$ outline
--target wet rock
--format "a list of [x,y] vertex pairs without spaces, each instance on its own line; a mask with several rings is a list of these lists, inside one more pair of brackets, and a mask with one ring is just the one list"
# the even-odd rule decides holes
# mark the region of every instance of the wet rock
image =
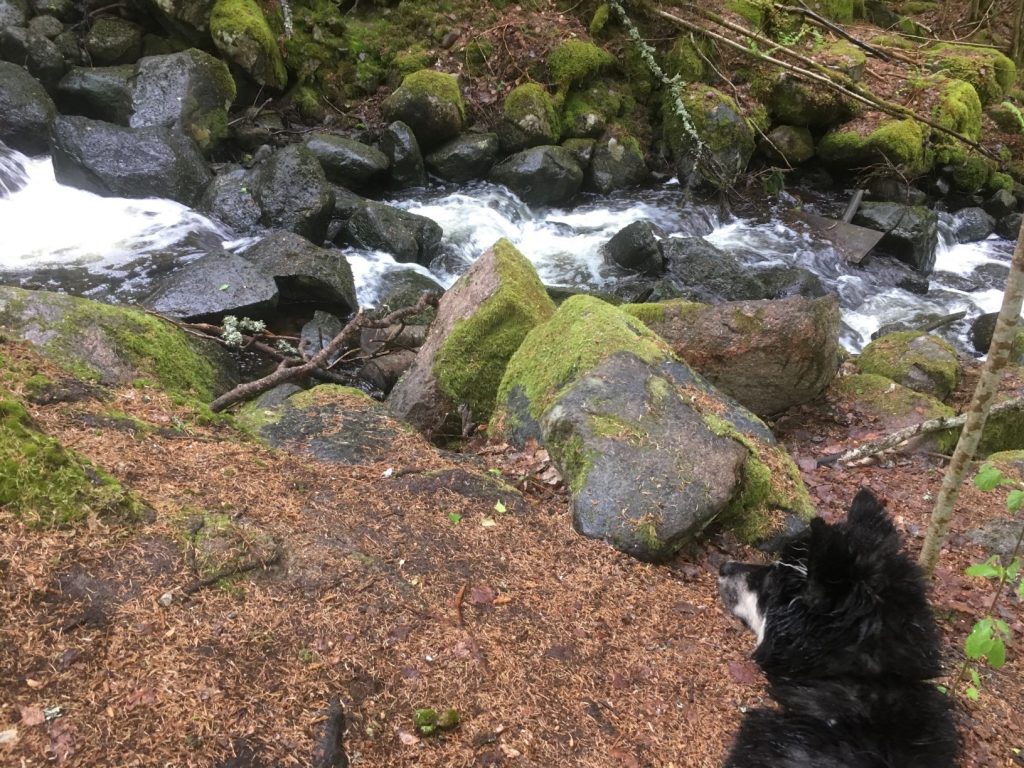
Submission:
[[211,182],[196,205],[197,209],[228,226],[238,235],[249,235],[258,231],[262,213],[252,194],[253,174],[241,167],[230,167],[221,171]]
[[661,252],[660,243],[666,236],[653,222],[646,220],[639,220],[628,225],[614,235],[610,241],[603,246],[602,250],[605,260],[630,270],[653,276],[659,276],[664,268],[664,258]]
[[830,297],[815,299],[799,297],[775,301],[728,302],[712,306],[682,302],[622,306],[622,310],[636,316],[668,342],[677,356],[684,359],[712,384],[760,417],[774,416],[794,406],[814,401],[824,391],[838,370],[841,354],[839,343],[840,315],[837,299]]
[[56,17],[48,15],[41,15],[33,18],[29,21],[28,28],[31,33],[37,34],[52,40],[64,31],[64,25]]
[[[343,323],[334,315],[321,310],[316,310],[312,319],[304,324],[300,333],[300,345],[304,353],[308,356],[315,355],[327,347],[336,335],[343,330]],[[341,355],[340,351],[333,358],[328,360],[326,364],[332,364]]]
[[355,311],[358,307],[351,268],[340,250],[320,248],[293,232],[277,232],[264,238],[244,252],[243,257],[276,282],[282,302],[313,304],[344,314]]
[[85,40],[85,46],[94,64],[98,66],[104,66],[135,63],[142,54],[142,40],[143,32],[140,26],[128,20],[112,16],[104,16],[93,21]]
[[1005,189],[1000,189],[991,195],[985,202],[983,207],[986,211],[997,220],[1015,212],[1018,210],[1018,203],[1012,192]]
[[328,180],[352,190],[359,190],[380,186],[387,176],[389,169],[389,161],[386,155],[378,149],[345,137],[323,133],[313,133],[305,140],[305,144],[319,162]]
[[548,205],[566,202],[579,193],[583,180],[583,172],[570,151],[557,146],[540,146],[524,150],[504,160],[492,168],[488,176],[491,181],[505,185],[529,205]]
[[28,4],[22,0],[0,0],[0,31],[7,27],[23,27],[27,24],[29,16],[29,11]]
[[414,133],[421,147],[428,151],[457,136],[462,130],[465,118],[465,108],[456,78],[452,75],[423,69],[408,75],[403,80],[401,86],[388,97],[382,105],[385,117],[389,122],[400,121],[408,125]]
[[[433,278],[412,269],[397,269],[388,271],[379,278],[379,296],[377,305],[380,310],[387,313],[406,307],[414,306],[424,292],[433,292],[439,297],[444,293],[444,288]],[[430,306],[424,312],[409,318],[407,322],[430,324],[437,311]]]
[[460,183],[483,177],[488,173],[497,158],[499,147],[497,135],[492,133],[466,133],[443,145],[426,157],[427,167],[435,174],[445,180]]
[[51,92],[64,73],[66,66],[63,56],[56,44],[42,35],[30,31],[26,28],[8,27],[0,31],[0,58],[25,67],[31,75],[38,80]]
[[798,296],[813,298],[825,296],[829,293],[818,276],[809,270],[801,267],[776,266],[760,270],[756,274],[757,279],[764,285],[767,299],[780,299]]
[[57,180],[65,184],[88,190],[100,195],[136,198],[159,197],[173,199],[192,206],[211,179],[211,174],[195,143],[174,130],[162,127],[131,129],[78,116],[61,116],[53,123],[53,162]]
[[986,239],[995,229],[995,219],[983,209],[978,207],[970,207],[959,210],[953,215],[952,222],[953,230],[958,242],[963,243],[977,242]]
[[309,148],[303,145],[290,145],[276,152],[260,166],[256,172],[253,187],[253,197],[260,207],[262,223],[270,227],[290,230],[317,244],[324,242],[334,203],[333,192],[316,157]]
[[758,151],[770,162],[780,164],[785,167],[798,165],[807,161],[814,155],[814,144],[813,139],[808,128],[802,126],[780,125],[772,129],[758,144]]
[[863,203],[854,218],[853,223],[887,233],[877,247],[884,252],[888,253],[926,275],[932,271],[935,261],[935,252],[938,241],[938,218],[934,212],[922,206],[907,206],[894,203]]
[[622,139],[611,137],[594,143],[591,160],[584,177],[584,189],[606,195],[611,191],[640,185],[650,176],[638,143],[630,137]]
[[495,394],[508,361],[528,332],[552,315],[554,307],[530,262],[506,240],[501,240],[474,263],[472,267],[442,297],[435,319],[413,367],[396,386],[388,401],[390,414],[412,424],[431,437],[459,436],[464,420],[474,423],[487,422],[494,407]]
[[1021,228],[1022,218],[1022,214],[1018,213],[1012,213],[998,220],[995,229],[995,233],[1001,237],[1010,240],[1014,240],[1018,239]]
[[542,86],[536,83],[527,83],[518,86],[508,93],[503,104],[503,113],[497,131],[502,151],[508,155],[536,146],[556,144],[560,134],[559,117],[552,98]]
[[133,64],[113,67],[72,67],[56,86],[55,98],[63,114],[78,115],[124,126],[128,126],[134,109],[132,100],[133,80],[137,70]]
[[379,143],[380,149],[388,159],[390,166],[390,179],[392,188],[401,189],[426,186],[427,180],[424,160],[414,133],[406,124],[396,121],[389,125],[382,134]]
[[890,176],[882,176],[870,179],[866,188],[866,198],[870,201],[890,202],[914,206],[926,205],[928,201],[926,193],[919,189],[908,184],[902,179]]
[[48,151],[50,144],[50,128],[57,115],[56,107],[42,85],[23,68],[7,62],[0,62],[0,139],[14,149],[30,155],[42,154]]
[[[717,188],[730,187],[746,168],[755,148],[754,130],[732,98],[717,89],[701,84],[687,84],[668,89],[662,104],[664,138],[671,152],[677,175],[689,184],[701,180]],[[693,122],[693,126],[705,145],[698,162],[697,148],[681,117],[675,113],[675,105],[677,96],[686,108]]]
[[357,372],[357,377],[385,395],[389,394],[403,375],[412,367],[416,359],[416,351],[409,349],[396,349],[370,359]]
[[[255,82],[273,89],[282,89],[287,85],[288,75],[279,44],[262,7],[254,0],[200,0],[161,0],[161,10],[177,23],[170,25],[174,29],[185,33],[193,44],[200,44],[207,33],[222,56],[237,66]],[[275,22],[281,23],[280,11]],[[267,11],[275,10],[267,5]]]
[[226,253],[205,255],[180,268],[161,281],[153,294],[143,301],[144,306],[156,312],[187,321],[218,322],[226,315],[255,318],[267,317],[278,302],[278,290],[274,280],[244,258]]
[[962,374],[962,367],[955,350],[949,343],[936,336],[921,332],[910,331],[890,334],[874,340],[863,349],[857,360],[857,366],[862,372],[884,376],[915,391],[931,395],[941,400],[947,398],[956,387]]
[[675,296],[668,296],[664,298],[683,298],[710,303],[732,300],[761,299],[767,294],[764,285],[744,267],[736,257],[717,248],[701,238],[673,238],[661,242],[668,274],[665,278],[680,292]]
[[362,248],[382,250],[392,255],[397,261],[418,263],[427,266],[437,253],[443,234],[442,228],[431,219],[377,202],[366,201],[357,207],[347,221],[345,232],[346,240],[352,244]]

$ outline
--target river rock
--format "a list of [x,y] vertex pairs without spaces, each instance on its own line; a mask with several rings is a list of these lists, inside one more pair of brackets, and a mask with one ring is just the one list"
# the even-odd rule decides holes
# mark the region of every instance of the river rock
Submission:
[[780,71],[771,78],[770,90],[765,101],[775,122],[819,130],[826,129],[849,120],[853,113],[850,101],[839,93],[819,83],[812,83],[786,72]]
[[47,15],[33,17],[28,24],[28,28],[30,32],[35,33],[52,40],[64,31],[64,26],[56,17]]
[[948,342],[934,335],[915,331],[888,334],[873,341],[864,348],[857,360],[857,366],[862,372],[881,375],[913,390],[930,395],[942,400],[948,397],[956,387],[962,374],[962,366],[954,349]]
[[84,373],[104,385],[130,385],[141,378],[157,382],[163,389],[207,401],[237,384],[237,367],[216,342],[191,336],[172,325],[137,309],[118,307],[68,295],[0,286],[0,322],[9,336],[31,342],[43,356],[58,364]]
[[260,318],[268,316],[277,305],[278,290],[274,280],[241,256],[225,252],[218,254],[207,254],[176,270],[161,281],[153,294],[143,301],[144,306],[158,313],[187,321],[218,322],[226,315],[241,317]]
[[57,84],[55,98],[63,114],[78,115],[128,127],[134,109],[132,96],[134,79],[138,70],[135,64],[110,67],[72,67]]
[[244,252],[243,256],[265,274],[273,278],[277,285],[281,301],[293,303],[314,304],[343,315],[358,309],[352,271],[346,258],[339,250],[321,248],[293,232],[277,232],[264,238]]
[[390,414],[412,424],[430,437],[459,436],[463,424],[486,422],[491,416],[499,383],[509,359],[530,330],[551,317],[554,307],[531,263],[506,240],[500,240],[474,263],[442,297],[435,319],[412,367],[393,390],[388,401]]
[[465,119],[465,108],[456,77],[452,75],[424,69],[406,75],[399,87],[382,104],[385,117],[389,122],[400,121],[408,125],[415,134],[421,148],[430,150],[457,136],[462,130]]
[[783,526],[785,517],[769,510],[780,508],[796,510],[805,518],[813,512],[794,465],[758,418],[712,388],[686,365],[674,359],[667,344],[635,318],[595,298],[577,294],[564,302],[550,321],[531,331],[510,361],[500,387],[490,433],[519,446],[532,437],[541,441],[558,467],[570,492],[575,528],[585,535],[607,541],[617,548],[643,560],[664,561],[716,519],[728,523],[746,542],[764,539]]
[[10,62],[24,66],[32,76],[38,80],[51,92],[64,73],[66,66],[63,56],[56,44],[42,35],[20,27],[8,27],[0,31],[0,58]]
[[611,137],[595,142],[590,164],[586,170],[584,178],[584,189],[606,195],[614,190],[641,185],[648,177],[649,173],[639,144],[632,138],[622,138]]
[[732,300],[760,299],[766,296],[765,286],[743,266],[736,257],[721,250],[701,238],[692,237],[684,238],[671,237],[661,243],[668,273],[667,278],[679,292],[674,298],[683,298],[710,303]]
[[659,244],[666,236],[656,224],[648,220],[638,220],[626,226],[612,237],[610,241],[603,246],[602,250],[605,260],[627,269],[654,276],[660,275],[664,268],[664,258]]
[[997,220],[1017,211],[1018,207],[1017,200],[1013,193],[1005,189],[1000,189],[995,192],[984,202],[984,210]]
[[0,0],[0,31],[7,27],[24,27],[27,23],[29,16],[29,11],[28,4],[22,0]]
[[351,465],[368,464],[382,459],[395,449],[396,442],[416,440],[398,423],[389,417],[382,406],[358,389],[324,383],[307,391],[295,392],[279,403],[279,398],[260,398],[242,408],[237,417],[238,423],[268,445],[290,454],[312,458],[324,462]]
[[[32,10],[35,15],[51,15],[65,23],[70,23],[76,21],[80,18],[78,10],[73,0],[30,0],[29,4]],[[1,22],[0,26],[4,26]],[[18,2],[21,0],[14,0]]]
[[779,125],[774,128],[758,144],[758,150],[768,161],[785,167],[798,165],[807,161],[814,156],[814,141],[809,129],[803,126]]
[[493,167],[488,176],[491,181],[505,185],[528,205],[549,205],[567,202],[580,191],[583,180],[583,173],[570,150],[555,146],[538,146],[516,153]]
[[757,271],[756,277],[764,287],[766,292],[765,297],[771,299],[782,299],[797,296],[813,298],[827,296],[829,292],[818,276],[806,268],[791,266],[776,265]]
[[143,32],[140,26],[128,20],[112,16],[103,16],[93,22],[85,39],[85,47],[89,54],[92,62],[98,66],[104,66],[135,63],[142,54],[142,40]]
[[[288,83],[288,74],[278,40],[260,4],[253,0],[167,0],[160,0],[160,7],[174,23],[170,25],[172,30],[191,29],[190,40],[197,45],[208,34],[217,50],[227,59],[241,69],[254,82],[272,89],[283,89]],[[267,12],[277,9],[272,6],[266,5]],[[282,22],[279,10],[277,22]]]
[[930,274],[934,266],[938,236],[938,219],[936,213],[922,206],[907,206],[894,203],[869,203],[862,203],[852,223],[887,233],[878,244],[879,249],[894,256],[925,275]]
[[428,168],[436,175],[448,181],[460,183],[484,177],[494,164],[499,152],[499,140],[495,133],[466,133],[446,143],[428,155],[425,160]]
[[841,357],[839,342],[840,312],[837,300],[830,296],[817,299],[798,297],[776,301],[729,302],[712,306],[682,302],[668,302],[656,304],[625,305],[621,309],[641,319],[670,345],[674,353],[692,366],[714,386],[760,417],[775,416],[792,407],[813,401],[821,395],[837,372]]
[[531,147],[556,144],[560,136],[559,117],[552,98],[542,86],[536,83],[525,83],[512,89],[504,99],[502,116],[497,131],[502,151],[507,154],[512,154]]
[[1017,240],[1021,229],[1022,219],[1022,214],[1018,213],[1011,213],[1001,219],[997,222],[995,230],[996,234],[1003,238],[1010,240]]
[[[744,171],[755,149],[755,137],[754,130],[733,99],[721,91],[706,85],[694,83],[680,85],[667,89],[662,105],[664,139],[671,152],[676,172],[686,183],[695,183],[701,179],[717,188],[731,187],[740,174]],[[696,145],[682,118],[676,112],[677,97],[685,107],[696,131],[705,145],[701,151],[699,164]]]
[[968,207],[960,210],[953,214],[952,223],[954,233],[959,243],[967,243],[985,240],[995,229],[995,219],[980,207]]
[[429,218],[378,202],[366,201],[352,213],[347,222],[345,232],[347,241],[361,248],[382,250],[392,255],[397,261],[418,263],[427,266],[437,253],[443,234],[442,228]]
[[296,144],[278,150],[257,169],[253,185],[253,196],[261,210],[261,220],[266,226],[291,230],[316,244],[324,242],[334,203],[334,194],[315,155],[306,145]]
[[209,184],[195,207],[231,228],[236,235],[252,235],[259,229],[262,212],[252,195],[253,174],[244,167],[225,167]]
[[866,200],[873,201],[890,202],[915,206],[928,205],[928,195],[920,189],[910,185],[902,178],[889,175],[882,175],[870,179],[866,186]]
[[378,149],[345,137],[324,133],[313,133],[305,140],[305,144],[319,162],[327,179],[332,182],[356,191],[379,186],[387,176],[389,169],[389,161],[386,155]]
[[88,190],[100,195],[135,198],[162,197],[193,205],[212,177],[200,151],[192,140],[169,128],[155,127],[133,129],[76,116],[61,116],[53,123],[53,161],[56,178],[62,183]]
[[[444,288],[435,279],[410,268],[388,270],[379,277],[379,297],[376,305],[381,311],[386,313],[415,305],[424,292],[431,292],[440,297],[444,292]],[[430,324],[436,313],[435,308],[429,307],[424,312],[410,317],[407,322],[413,324],[417,323]]]
[[42,85],[23,68],[7,62],[0,62],[0,139],[14,149],[30,155],[47,153],[50,145],[50,128],[57,115],[56,107]]
[[384,130],[379,141],[380,149],[389,161],[391,187],[397,189],[426,186],[427,180],[424,159],[414,133],[405,123],[396,120]]

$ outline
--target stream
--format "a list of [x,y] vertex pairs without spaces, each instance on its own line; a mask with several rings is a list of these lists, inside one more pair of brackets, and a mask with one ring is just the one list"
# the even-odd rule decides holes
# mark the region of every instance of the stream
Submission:
[[[947,214],[940,215],[940,240],[927,294],[918,294],[890,286],[884,272],[847,265],[830,246],[799,225],[788,226],[777,213],[769,210],[760,218],[721,218],[716,207],[690,202],[676,183],[600,197],[590,195],[570,209],[528,207],[503,187],[478,181],[455,189],[436,187],[388,203],[435,220],[444,230],[444,253],[427,268],[398,262],[385,253],[343,248],[355,277],[360,304],[371,306],[376,302],[381,276],[391,270],[412,268],[434,277],[446,287],[498,238],[508,238],[533,262],[545,284],[607,290],[626,273],[602,260],[601,246],[626,225],[641,218],[651,220],[671,237],[699,236],[737,257],[752,270],[781,265],[808,268],[840,299],[845,326],[842,341],[849,350],[857,352],[881,325],[922,315],[967,311],[967,318],[942,332],[966,350],[965,332],[977,314],[998,311],[1014,243],[993,237],[980,243],[957,244]],[[162,275],[218,247],[243,253],[254,238],[238,238],[231,230],[176,202],[157,199],[133,200],[103,197],[56,183],[49,158],[30,158],[16,153],[0,158],[0,283],[60,291],[118,303],[136,302],[147,295]]]

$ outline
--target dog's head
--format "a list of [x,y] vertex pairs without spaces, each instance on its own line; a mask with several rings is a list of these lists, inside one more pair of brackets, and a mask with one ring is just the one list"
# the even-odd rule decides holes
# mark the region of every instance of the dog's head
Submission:
[[758,642],[753,657],[769,676],[804,677],[851,675],[862,677],[883,675],[906,679],[926,679],[939,674],[936,632],[918,569],[900,549],[899,537],[879,501],[864,488],[856,495],[845,523],[831,525],[815,518],[806,532],[786,546],[779,560],[766,566],[726,562],[720,569],[719,585],[724,605],[755,633]]

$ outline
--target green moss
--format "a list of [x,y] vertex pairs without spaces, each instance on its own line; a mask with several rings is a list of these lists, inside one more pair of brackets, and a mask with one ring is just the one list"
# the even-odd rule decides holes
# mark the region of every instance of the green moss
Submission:
[[53,439],[39,432],[33,425],[23,405],[8,392],[0,390],[0,507],[16,515],[34,527],[60,527],[83,522],[91,515],[120,520],[134,520],[141,516],[143,505],[114,479]]
[[671,351],[667,344],[637,319],[598,299],[585,295],[575,295],[563,302],[551,319],[531,331],[509,363],[498,391],[498,404],[504,404],[513,388],[520,388],[527,399],[531,416],[536,419],[554,403],[565,387],[573,381],[579,373],[590,370],[600,362],[615,353],[629,351],[649,364],[671,358]]
[[316,121],[322,119],[325,113],[324,107],[321,105],[318,90],[311,86],[305,84],[294,89],[290,95],[290,101],[296,107],[303,118],[310,121]]
[[974,86],[983,106],[1000,100],[1010,91],[1016,79],[1016,67],[1013,61],[996,49],[948,44],[939,44],[928,54],[928,64],[933,70],[945,72],[948,76],[969,82]]
[[592,43],[579,40],[566,40],[555,47],[548,57],[547,66],[553,80],[560,92],[566,93],[571,86],[583,84],[589,79],[615,64],[615,57]]
[[1016,105],[1010,101],[1005,101],[991,106],[986,110],[986,114],[990,117],[999,129],[1008,133],[1017,134],[1024,133],[1024,115]]
[[958,384],[961,373],[955,349],[946,341],[936,336],[917,331],[907,331],[887,334],[869,343],[863,350],[857,361],[858,368],[865,373],[880,375],[907,386],[911,386],[914,371],[927,377],[933,390],[929,394],[938,394],[942,398],[954,390]]
[[972,150],[966,150],[961,144],[942,144],[935,149],[936,164],[946,173],[956,189],[961,192],[968,194],[975,194],[986,185],[995,169],[993,162],[984,156]]
[[585,448],[582,439],[578,434],[566,439],[561,439],[558,434],[550,434],[547,440],[547,446],[550,454],[560,456],[560,468],[563,474],[564,482],[574,496],[578,495],[584,486],[598,453],[594,450]]
[[990,415],[986,421],[982,437],[978,447],[978,455],[983,456],[996,452],[1016,451],[1024,448],[1024,408],[1019,407]]
[[937,123],[948,129],[961,134],[975,141],[980,138],[982,109],[981,102],[973,85],[963,80],[946,78],[941,76],[933,76],[922,83],[923,87],[930,90],[940,89],[939,101],[933,110],[933,117]]
[[639,319],[657,332],[656,326],[669,321],[680,321],[685,322],[687,318],[709,306],[703,303],[681,300],[671,300],[670,301],[634,304],[622,304],[619,309]]
[[911,41],[899,35],[891,34],[879,34],[874,36],[868,41],[879,47],[886,47],[895,48],[903,50],[909,50],[915,47]]
[[755,27],[761,27],[772,9],[772,4],[766,0],[727,0],[725,5],[728,10],[738,15]]
[[667,543],[658,536],[657,529],[658,521],[649,515],[636,522],[634,529],[634,536],[642,542],[646,550],[646,556],[653,560],[659,559],[659,553],[662,553],[668,547]]
[[401,87],[409,92],[412,97],[422,96],[436,98],[454,105],[457,109],[463,121],[465,120],[465,106],[456,76],[450,74],[424,69],[408,75],[403,79]]
[[822,15],[835,21],[846,24],[851,23],[854,19],[854,10],[855,4],[854,0],[820,0],[816,3],[817,9]]
[[733,99],[721,91],[706,85],[690,84],[666,90],[662,108],[664,139],[678,165],[694,155],[693,141],[677,111],[676,98],[680,101],[689,115],[695,130],[705,146],[699,170],[707,181],[716,186],[730,185],[744,170],[754,150],[754,130]]
[[474,40],[467,44],[464,50],[464,57],[467,70],[472,76],[480,76],[488,72],[488,62],[494,54],[494,45],[489,40],[483,39]]
[[592,37],[596,37],[603,32],[610,18],[610,6],[606,3],[602,3],[595,11],[589,26],[589,33]]
[[301,392],[297,392],[287,399],[294,408],[305,409],[325,404],[335,404],[340,400],[344,402],[350,407],[371,407],[376,403],[371,397],[361,390],[354,387],[331,384],[322,384]]
[[534,83],[526,83],[515,88],[507,95],[503,104],[503,118],[518,126],[525,122],[539,119],[543,124],[541,130],[551,136],[552,142],[557,141],[561,131],[559,118],[553,99],[541,85]]
[[994,172],[987,181],[987,190],[990,194],[1002,190],[1012,193],[1014,190],[1014,179],[1008,174],[1000,172]]
[[594,435],[601,437],[614,438],[638,445],[644,440],[646,433],[639,425],[631,423],[622,418],[609,414],[591,414],[588,418],[588,424]]
[[533,266],[509,241],[501,239],[493,247],[496,270],[499,282],[498,290],[482,302],[472,316],[455,324],[435,358],[433,372],[442,391],[454,403],[468,405],[475,420],[486,421],[494,409],[495,397],[507,364],[529,332],[554,314],[554,304],[548,296]]
[[678,76],[685,82],[697,82],[704,79],[707,66],[705,62],[712,55],[713,49],[705,37],[695,38],[692,34],[688,33],[678,36],[665,57],[665,72],[670,77]]
[[210,34],[218,48],[262,84],[275,88],[283,88],[288,79],[285,63],[277,44],[276,37],[262,10],[254,0],[216,0],[210,13]]
[[904,167],[907,172],[916,175],[926,172],[930,168],[934,158],[926,149],[928,136],[927,129],[916,121],[908,120],[884,120],[866,136],[855,130],[842,129],[831,131],[822,138],[816,150],[818,157],[825,162],[846,167],[861,167],[871,165],[886,159]]
[[417,44],[397,54],[392,61],[391,67],[400,79],[416,71],[430,68],[434,63],[435,55],[421,44]]
[[[47,376],[40,374],[33,374],[23,381],[23,387],[24,394],[31,399],[39,396],[48,390],[53,384],[52,380]],[[0,356],[0,365],[6,366],[6,361]]]

